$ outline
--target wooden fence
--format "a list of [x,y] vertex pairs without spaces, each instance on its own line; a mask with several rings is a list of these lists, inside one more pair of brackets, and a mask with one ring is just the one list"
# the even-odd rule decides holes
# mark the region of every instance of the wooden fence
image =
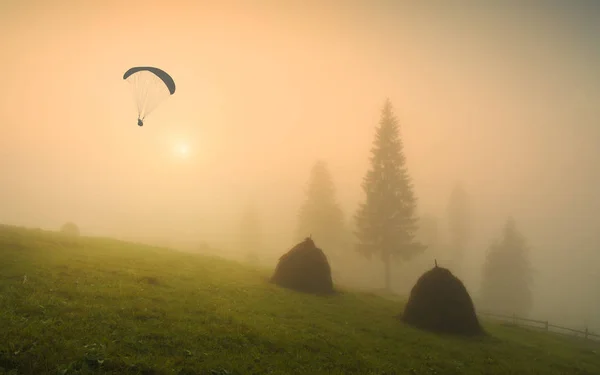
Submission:
[[589,331],[587,327],[583,330],[579,330],[571,328],[550,324],[547,320],[545,321],[519,317],[515,314],[511,315],[504,315],[487,312],[478,312],[478,315],[504,321],[509,322],[515,325],[523,326],[531,328],[539,329],[544,331],[557,333],[565,335],[570,335],[593,340],[600,340],[600,334]]

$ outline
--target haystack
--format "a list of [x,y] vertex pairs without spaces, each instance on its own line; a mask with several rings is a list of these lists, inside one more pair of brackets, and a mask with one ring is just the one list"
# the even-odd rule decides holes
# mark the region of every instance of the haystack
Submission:
[[411,291],[410,296],[401,319],[406,323],[418,328],[435,332],[463,335],[474,335],[483,334],[483,330],[478,321],[472,300],[463,283],[446,268],[438,267],[437,262],[434,268],[424,273],[419,279]]
[[303,292],[318,294],[328,294],[333,292],[333,285],[330,265],[323,251],[317,247],[311,238],[306,238],[304,241],[298,244],[280,258],[271,281],[283,287]]

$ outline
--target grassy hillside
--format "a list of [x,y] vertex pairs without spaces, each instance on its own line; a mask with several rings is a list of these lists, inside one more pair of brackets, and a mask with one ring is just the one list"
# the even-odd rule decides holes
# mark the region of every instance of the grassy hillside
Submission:
[[486,324],[490,337],[475,340],[440,336],[410,328],[393,318],[402,310],[402,304],[373,295],[347,292],[331,297],[317,297],[283,290],[267,283],[268,273],[228,261],[105,239],[63,237],[59,234],[0,226],[0,374],[84,374],[95,373],[134,374],[478,374],[600,374],[600,352],[594,344],[516,328]]

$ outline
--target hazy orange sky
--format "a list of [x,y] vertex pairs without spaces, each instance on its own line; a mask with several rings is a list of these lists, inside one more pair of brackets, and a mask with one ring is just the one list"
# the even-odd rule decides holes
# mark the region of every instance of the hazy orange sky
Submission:
[[[534,249],[542,284],[565,271],[584,280],[600,280],[600,274],[591,266],[599,257],[600,168],[596,166],[600,156],[600,5],[576,0],[557,5],[550,1],[517,6],[508,1],[468,6],[431,1],[428,6],[406,1],[58,1],[1,0],[0,5],[3,87],[0,109],[0,222],[55,228],[67,220],[75,220],[86,233],[120,235],[153,234],[185,235],[226,241],[231,224],[246,203],[254,199],[262,209],[268,236],[287,244],[311,165],[320,157],[330,164],[346,214],[352,214],[361,196],[360,183],[365,172],[373,134],[385,97],[391,98],[401,123],[409,168],[419,200],[419,211],[443,217],[447,199],[454,184],[460,180],[472,196],[477,237],[471,250],[476,263],[482,261],[485,248],[508,215],[514,215]],[[136,65],[157,66],[172,74],[178,91],[153,112],[139,129],[129,85],[121,79],[125,70]],[[181,142],[190,145],[189,157],[181,158],[173,150]]]

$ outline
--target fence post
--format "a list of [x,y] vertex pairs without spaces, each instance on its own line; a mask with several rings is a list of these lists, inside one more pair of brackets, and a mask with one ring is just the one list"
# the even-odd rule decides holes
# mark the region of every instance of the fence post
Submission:
[[585,339],[588,339],[589,331],[588,332],[588,327],[586,327],[585,330]]
[[517,325],[517,320],[516,313],[513,313],[513,324],[516,325]]
[[547,321],[545,321],[545,330],[548,331],[549,329],[549,322]]

